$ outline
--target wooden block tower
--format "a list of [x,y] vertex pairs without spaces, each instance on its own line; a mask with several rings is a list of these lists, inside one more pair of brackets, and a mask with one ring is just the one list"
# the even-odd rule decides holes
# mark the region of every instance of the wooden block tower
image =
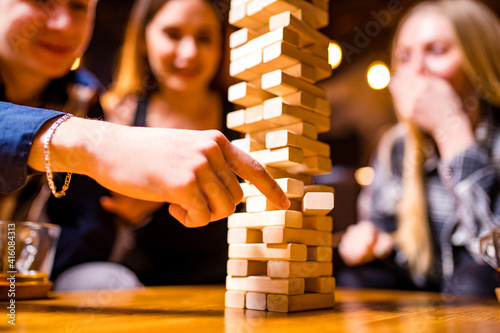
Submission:
[[333,207],[333,187],[311,184],[312,175],[331,172],[330,146],[317,140],[318,133],[328,132],[330,125],[330,109],[325,90],[313,84],[331,75],[331,68],[328,62],[329,38],[316,30],[328,24],[328,0],[232,0],[229,15],[229,22],[240,29],[230,35],[231,58],[230,75],[243,81],[229,87],[228,99],[242,108],[227,114],[227,127],[245,134],[245,138],[233,141],[235,145],[246,151],[263,164],[280,185],[292,202],[288,211],[278,210],[250,183],[242,183],[247,212],[234,214],[228,218],[229,259],[227,264],[226,297],[226,307],[285,312],[330,308],[334,306],[335,281],[332,275],[332,218],[326,215]]

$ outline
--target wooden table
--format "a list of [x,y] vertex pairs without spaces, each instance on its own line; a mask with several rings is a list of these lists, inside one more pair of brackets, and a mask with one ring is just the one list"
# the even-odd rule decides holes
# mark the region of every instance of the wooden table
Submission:
[[[497,300],[419,292],[336,290],[336,305],[334,309],[286,314],[224,308],[224,286],[172,286],[120,291],[106,291],[51,293],[51,299],[16,302],[16,331],[21,332],[173,332],[274,332],[348,332],[352,333],[383,332],[425,333],[430,332],[500,332],[500,305]],[[1,315],[0,330],[7,325],[6,315]],[[5,313],[5,302],[0,306]]]

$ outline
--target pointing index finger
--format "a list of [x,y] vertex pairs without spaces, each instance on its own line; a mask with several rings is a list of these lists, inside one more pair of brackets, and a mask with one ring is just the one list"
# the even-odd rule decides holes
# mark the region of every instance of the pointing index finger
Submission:
[[231,169],[239,176],[249,181],[259,189],[261,193],[267,197],[274,205],[280,209],[288,209],[290,205],[290,201],[274,179],[259,162],[243,151],[231,144],[225,137],[224,140],[220,140],[219,145],[226,161]]

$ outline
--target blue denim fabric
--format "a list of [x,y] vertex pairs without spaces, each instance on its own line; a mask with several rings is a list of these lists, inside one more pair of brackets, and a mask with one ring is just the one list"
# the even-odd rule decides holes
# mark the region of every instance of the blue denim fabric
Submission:
[[29,154],[35,135],[46,122],[64,114],[60,112],[17,105],[5,102],[0,102],[0,193],[8,193],[20,188],[26,183],[28,172],[27,162]]

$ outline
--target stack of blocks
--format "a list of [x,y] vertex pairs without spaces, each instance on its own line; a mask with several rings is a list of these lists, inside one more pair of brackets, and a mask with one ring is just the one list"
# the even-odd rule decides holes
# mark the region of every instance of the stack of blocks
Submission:
[[331,172],[330,146],[317,140],[318,133],[328,132],[330,125],[330,109],[325,90],[313,84],[331,75],[331,68],[328,62],[329,38],[316,30],[328,24],[328,0],[232,0],[229,15],[229,22],[240,29],[230,35],[231,58],[230,75],[243,81],[230,87],[228,93],[229,100],[242,108],[227,115],[227,127],[245,134],[245,138],[233,141],[235,145],[248,152],[266,167],[293,203],[288,210],[277,210],[252,184],[242,183],[247,212],[234,214],[228,218],[229,259],[227,265],[227,273],[225,303],[227,307],[286,312],[330,308],[334,306],[335,281],[332,275],[332,218],[326,214],[333,208],[333,187],[311,184],[312,175]]

